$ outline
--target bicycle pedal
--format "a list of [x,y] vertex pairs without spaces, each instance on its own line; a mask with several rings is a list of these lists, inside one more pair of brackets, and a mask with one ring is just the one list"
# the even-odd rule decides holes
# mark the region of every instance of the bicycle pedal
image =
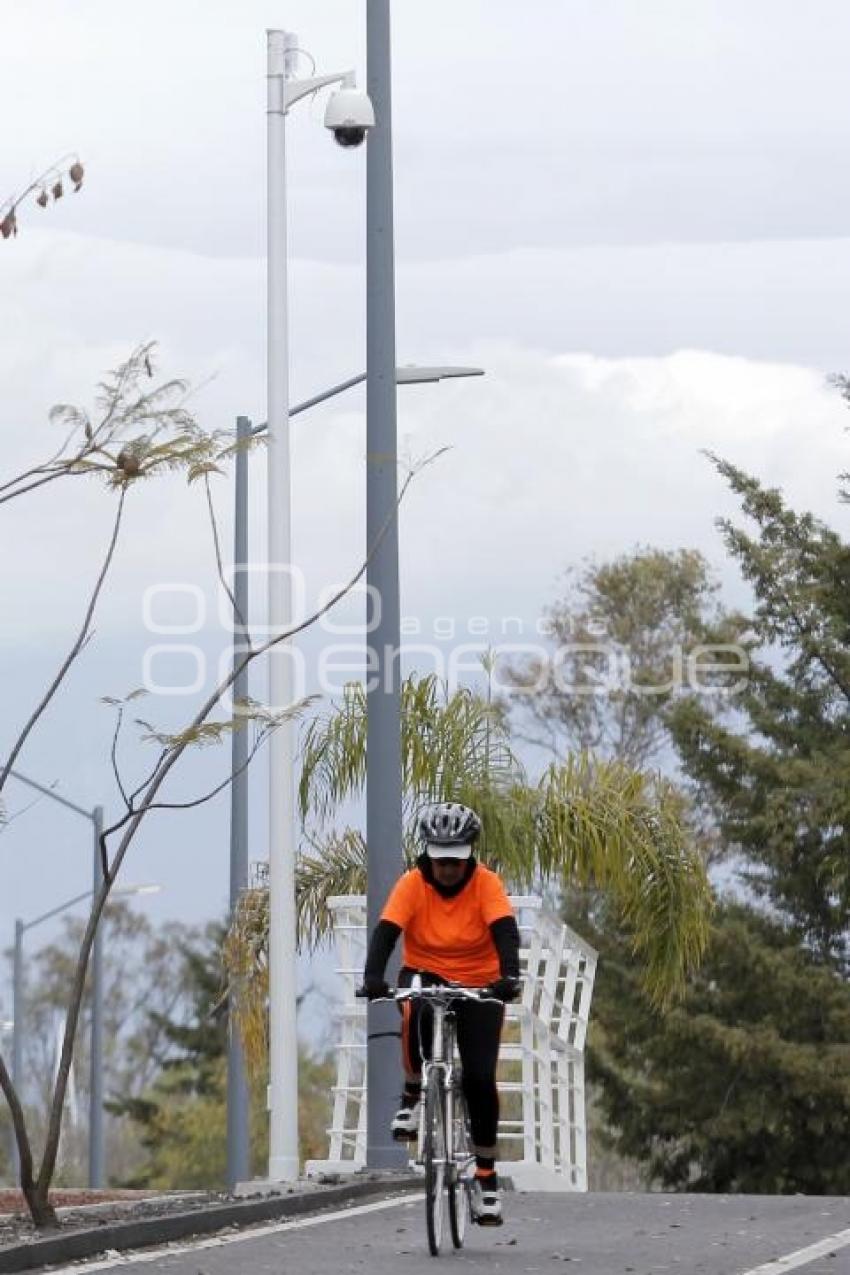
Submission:
[[495,1227],[502,1226],[504,1221],[503,1216],[477,1216],[473,1219],[478,1226],[487,1227]]
[[393,1141],[405,1143],[415,1142],[418,1137],[418,1131],[414,1130],[392,1130]]

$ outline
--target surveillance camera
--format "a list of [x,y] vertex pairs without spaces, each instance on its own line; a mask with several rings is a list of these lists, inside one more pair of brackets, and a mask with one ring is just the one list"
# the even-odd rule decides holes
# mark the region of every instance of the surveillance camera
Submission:
[[353,88],[346,87],[337,91],[330,97],[325,116],[325,127],[332,131],[335,139],[339,145],[347,148],[361,145],[365,139],[367,130],[375,126],[375,117],[371,101],[367,95]]

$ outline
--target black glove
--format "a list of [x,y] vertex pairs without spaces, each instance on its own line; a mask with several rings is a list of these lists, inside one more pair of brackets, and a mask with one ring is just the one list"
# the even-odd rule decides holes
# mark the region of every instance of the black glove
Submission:
[[519,998],[522,988],[521,980],[513,977],[501,977],[482,990],[483,994],[508,1003],[515,1001]]
[[390,989],[383,977],[378,977],[374,975],[364,974],[362,987],[357,990],[357,996],[363,997],[372,1000],[383,997],[387,997],[390,993]]

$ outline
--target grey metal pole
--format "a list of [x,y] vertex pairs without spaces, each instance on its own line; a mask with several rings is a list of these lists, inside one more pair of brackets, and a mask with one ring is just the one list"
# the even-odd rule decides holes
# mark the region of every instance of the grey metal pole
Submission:
[[[248,559],[248,459],[247,444],[253,432],[250,420],[240,415],[236,423],[237,443],[235,462],[234,568],[232,589],[234,600],[233,637],[234,669],[244,653],[241,649],[247,635],[243,632],[248,612],[248,575],[245,569]],[[243,1053],[238,1035],[230,1018],[227,1084],[227,1182],[231,1187],[250,1178],[250,1101]],[[249,884],[248,817],[248,776],[247,769],[249,742],[247,730],[237,730],[232,733],[232,764],[230,858],[230,914],[232,919],[240,894]],[[248,676],[246,668],[237,674],[233,686],[234,702],[246,698],[248,693]]]
[[[103,1106],[104,1088],[103,1031],[103,936],[104,916],[102,913],[93,940],[91,958],[91,996],[90,1087],[89,1136],[89,1186],[97,1189],[104,1185],[105,1169],[104,1138],[104,1111]],[[93,836],[93,903],[104,883],[100,850],[100,839],[103,829],[103,808],[97,805],[92,812]]]
[[[23,938],[25,926],[21,919],[15,920],[13,971],[13,1019],[12,1080],[20,1101],[24,1102],[21,1089],[23,1074],[22,1060],[23,1056],[24,1002],[23,971]],[[12,1129],[11,1156],[15,1183],[20,1180],[20,1160],[16,1139]]]
[[[380,614],[368,637],[376,652],[376,674],[367,688],[367,921],[370,932],[378,920],[385,898],[402,869],[402,828],[400,674],[397,657],[400,641],[398,534],[394,515],[397,499],[397,452],[390,16],[390,0],[367,0],[367,90],[375,109],[376,123],[367,144],[367,543],[371,547],[389,517],[391,522],[366,571],[370,597],[380,597]],[[367,1061],[367,1164],[374,1169],[401,1168],[407,1160],[406,1152],[392,1141],[389,1129],[400,1087],[400,1065],[395,1007],[386,1003],[369,1006]]]

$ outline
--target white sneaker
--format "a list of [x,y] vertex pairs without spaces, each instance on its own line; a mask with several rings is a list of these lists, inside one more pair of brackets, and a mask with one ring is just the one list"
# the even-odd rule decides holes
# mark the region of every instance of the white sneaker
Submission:
[[421,1102],[418,1098],[412,1106],[401,1106],[391,1122],[391,1132],[394,1139],[400,1141],[413,1141],[418,1137],[421,1106]]
[[474,1220],[481,1226],[498,1226],[503,1223],[502,1206],[502,1190],[497,1184],[492,1186],[487,1183],[487,1179],[476,1178],[473,1189],[473,1210]]

